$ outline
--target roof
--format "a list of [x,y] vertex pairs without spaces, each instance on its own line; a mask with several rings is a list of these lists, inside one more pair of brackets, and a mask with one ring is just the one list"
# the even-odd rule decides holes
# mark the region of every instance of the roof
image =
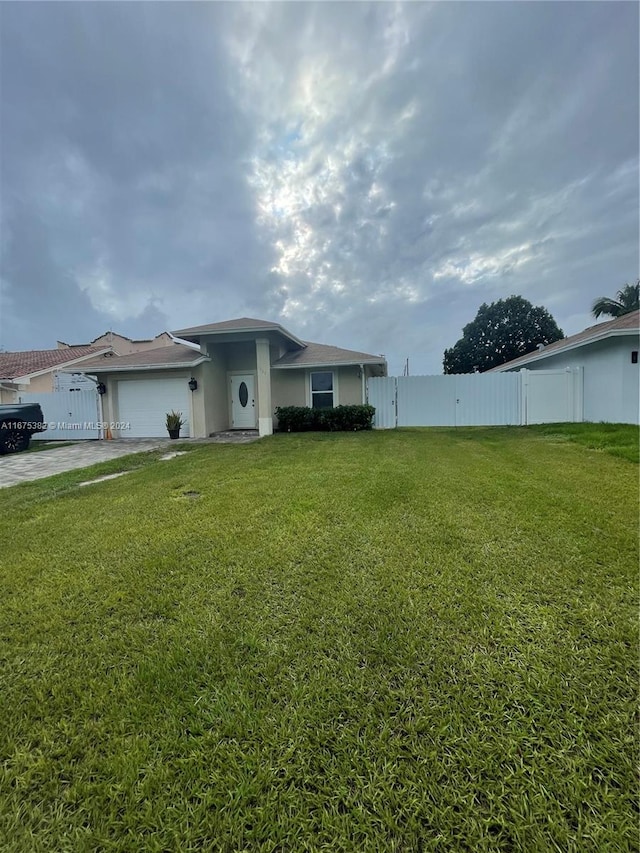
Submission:
[[321,366],[355,364],[387,364],[384,357],[312,342],[303,342],[304,348],[300,350],[289,352],[273,363],[273,368],[289,368],[307,366]]
[[106,347],[76,346],[71,349],[37,350],[14,352],[0,352],[0,379],[7,380],[29,376],[38,373],[43,373],[61,367],[66,364],[108,351]]
[[278,323],[252,318],[244,317],[225,321],[182,329],[170,332],[173,336],[188,340],[194,338],[198,343],[200,335],[214,335],[219,334],[264,331],[274,331],[278,332],[297,344],[303,345],[299,339]]
[[174,343],[174,344],[138,352],[123,356],[119,356],[109,353],[83,363],[83,371],[94,374],[137,369],[170,369],[184,367],[192,367],[208,360],[200,351],[182,344]]
[[547,345],[496,367],[486,372],[498,372],[511,369],[544,359],[548,357],[611,337],[634,335],[640,334],[640,310],[636,310],[618,318],[591,326],[579,333]]

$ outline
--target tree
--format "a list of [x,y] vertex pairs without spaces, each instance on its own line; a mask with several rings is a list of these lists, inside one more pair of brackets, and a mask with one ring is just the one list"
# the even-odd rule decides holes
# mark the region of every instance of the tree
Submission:
[[640,279],[633,285],[627,284],[620,290],[616,293],[616,299],[612,299],[605,297],[601,297],[595,300],[592,307],[592,313],[596,319],[603,315],[608,315],[614,318],[619,317],[636,310],[640,309]]
[[451,349],[445,350],[443,364],[445,374],[483,372],[533,351],[540,343],[545,345],[565,337],[549,312],[543,307],[535,307],[527,300],[518,295],[489,304],[482,303],[474,320],[464,327],[462,336]]

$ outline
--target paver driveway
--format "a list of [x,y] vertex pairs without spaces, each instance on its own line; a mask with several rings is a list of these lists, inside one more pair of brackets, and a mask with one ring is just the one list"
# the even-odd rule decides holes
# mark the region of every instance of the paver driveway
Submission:
[[151,450],[162,447],[169,449],[170,439],[129,439],[110,441],[88,441],[61,448],[31,453],[22,453],[0,456],[0,488],[15,485],[22,482],[43,478],[71,470],[83,468],[129,454]]

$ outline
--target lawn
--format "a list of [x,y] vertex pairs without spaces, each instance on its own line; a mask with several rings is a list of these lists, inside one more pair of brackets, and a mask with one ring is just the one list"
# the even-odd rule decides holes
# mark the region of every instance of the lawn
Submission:
[[306,851],[637,851],[636,700],[638,677],[638,466],[625,459],[539,429],[412,430],[373,433],[280,435],[249,445],[203,445],[167,463],[150,456],[125,477],[79,489],[87,470],[0,491],[0,845],[4,851]]

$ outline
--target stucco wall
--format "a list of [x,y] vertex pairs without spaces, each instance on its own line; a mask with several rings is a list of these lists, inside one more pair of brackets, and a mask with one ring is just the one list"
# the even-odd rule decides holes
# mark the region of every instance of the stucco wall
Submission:
[[9,388],[0,388],[0,404],[9,404],[16,403],[18,399],[18,393],[17,389],[13,390]]
[[340,368],[338,374],[338,405],[357,405],[362,404],[362,381],[359,375],[359,369],[356,366]]
[[228,343],[224,345],[226,352],[227,369],[235,371],[255,372],[257,366],[255,341],[247,341],[245,342]]
[[211,361],[201,365],[203,381],[202,385],[205,419],[204,431],[207,436],[213,433],[229,429],[229,413],[226,347],[209,344],[206,349]]
[[307,372],[303,370],[271,370],[272,390],[272,406],[274,410],[279,406],[303,406],[308,405],[305,391],[307,378]]
[[584,370],[584,420],[595,422],[605,421],[637,424],[639,420],[638,405],[639,401],[638,388],[639,377],[638,364],[631,364],[631,352],[638,349],[638,338],[628,336],[614,338],[584,346],[568,352],[551,356],[526,366],[530,371],[560,369],[583,366]]
[[54,391],[53,380],[54,375],[53,372],[48,372],[39,376],[33,377],[30,381],[29,385],[24,388],[29,393],[50,393]]
[[[272,404],[274,411],[277,406],[311,406],[310,375],[315,370],[301,369],[272,370]],[[354,405],[362,403],[362,380],[359,376],[359,369],[355,366],[351,367],[318,368],[318,371],[325,370],[333,372],[335,377],[334,388],[334,395],[335,405]]]

